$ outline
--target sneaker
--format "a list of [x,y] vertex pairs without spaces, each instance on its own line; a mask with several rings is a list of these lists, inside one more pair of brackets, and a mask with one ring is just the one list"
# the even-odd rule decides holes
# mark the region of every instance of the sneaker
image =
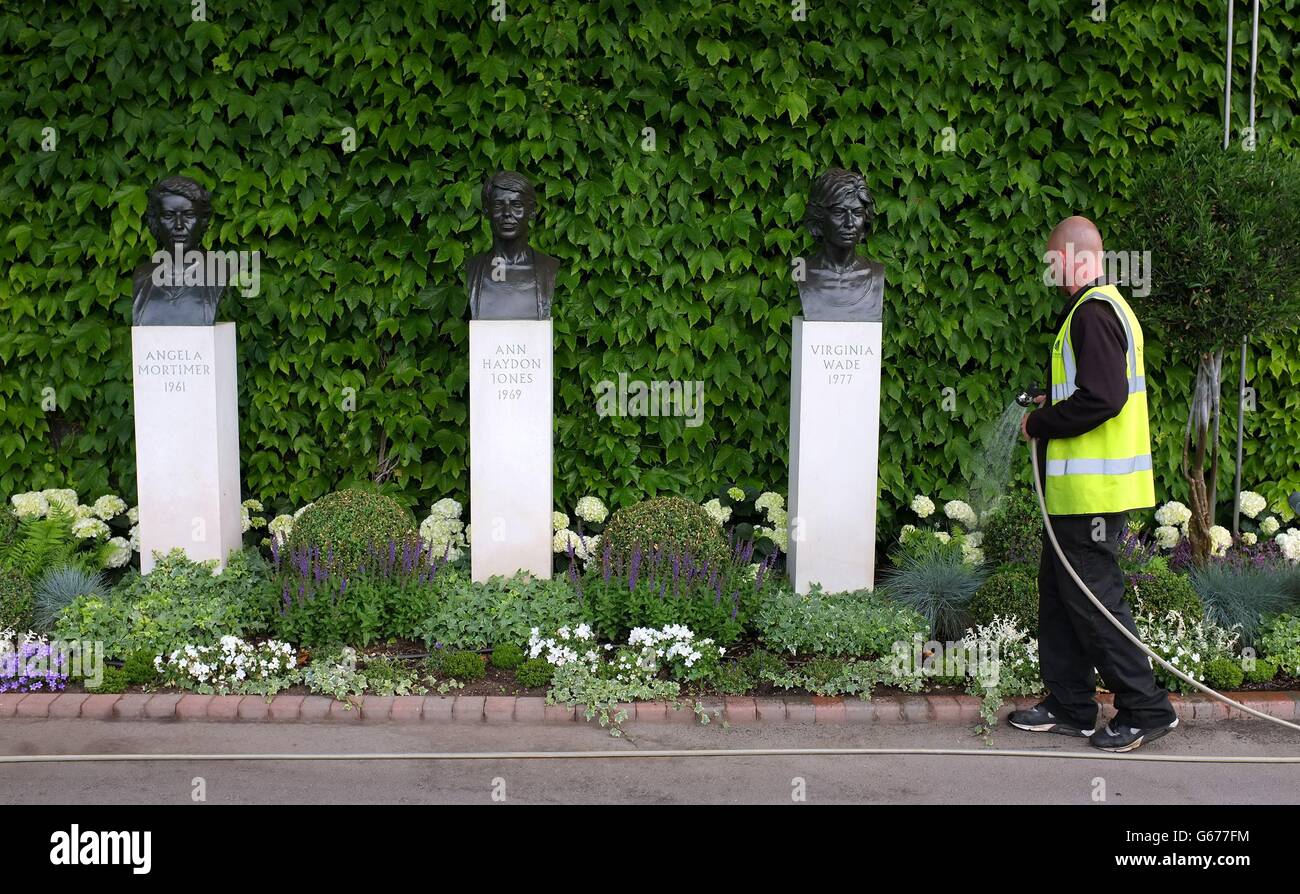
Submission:
[[1018,729],[1035,732],[1051,732],[1069,736],[1086,738],[1094,735],[1096,729],[1084,729],[1059,719],[1041,703],[1030,709],[1011,712],[1008,718],[1009,724]]
[[1102,750],[1113,752],[1130,752],[1149,742],[1166,735],[1178,726],[1178,719],[1168,724],[1145,729],[1127,726],[1116,728],[1112,724],[1108,724],[1105,729],[1092,735],[1089,743]]

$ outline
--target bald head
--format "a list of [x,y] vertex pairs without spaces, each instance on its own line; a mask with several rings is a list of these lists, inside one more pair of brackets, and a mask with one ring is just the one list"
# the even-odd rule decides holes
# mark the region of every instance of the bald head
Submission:
[[1071,216],[1059,223],[1050,233],[1044,260],[1048,268],[1045,275],[1049,284],[1055,284],[1067,294],[1072,294],[1080,287],[1096,279],[1103,271],[1103,246],[1100,233],[1092,221],[1082,216]]

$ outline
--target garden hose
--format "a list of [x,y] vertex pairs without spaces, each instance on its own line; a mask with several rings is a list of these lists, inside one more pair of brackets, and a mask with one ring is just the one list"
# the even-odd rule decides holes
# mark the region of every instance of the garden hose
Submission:
[[1101,761],[1128,761],[1162,763],[1300,764],[1300,756],[1236,756],[1184,755],[1160,753],[1124,754],[1099,751],[1055,751],[1023,749],[901,748],[843,748],[671,749],[638,751],[427,752],[395,753],[315,753],[115,754],[87,754],[1,755],[0,764],[128,762],[241,761],[386,761],[407,760],[430,761],[637,759],[852,756],[948,756],[1038,758]]
[[1056,554],[1072,579],[1108,621],[1143,652],[1169,672],[1210,696],[1242,712],[1300,731],[1300,725],[1259,711],[1233,700],[1194,679],[1164,659],[1149,648],[1133,633],[1124,626],[1101,602],[1086,585],[1066,558],[1058,542],[1051,524],[1045,501],[1037,455],[1037,438],[1030,437],[1029,441],[1031,462],[1036,494],[1048,537]]

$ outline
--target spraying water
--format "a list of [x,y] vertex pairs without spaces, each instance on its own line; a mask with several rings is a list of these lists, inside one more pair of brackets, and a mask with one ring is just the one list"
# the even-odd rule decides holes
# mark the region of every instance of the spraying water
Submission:
[[1013,399],[995,421],[984,430],[975,470],[970,482],[970,497],[972,506],[981,516],[996,506],[1006,491],[1011,472],[1011,464],[1019,434],[1021,419],[1027,410]]

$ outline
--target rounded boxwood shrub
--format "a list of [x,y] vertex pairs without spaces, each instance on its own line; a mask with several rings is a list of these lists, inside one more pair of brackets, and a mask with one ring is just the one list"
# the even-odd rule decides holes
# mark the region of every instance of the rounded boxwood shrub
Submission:
[[1008,492],[1001,505],[989,514],[981,526],[984,533],[981,546],[987,561],[994,565],[1016,564],[1037,566],[1042,547],[1043,523],[1036,495],[1032,488],[1014,488]]
[[138,650],[128,655],[124,662],[122,670],[128,684],[145,686],[155,683],[158,677],[158,673],[154,662],[154,655],[146,650]]
[[102,678],[99,686],[93,686],[90,680],[85,681],[85,687],[88,692],[99,694],[117,694],[125,692],[128,684],[127,674],[124,669],[106,665],[103,668]]
[[1279,669],[1278,664],[1270,659],[1264,658],[1257,658],[1250,670],[1245,671],[1245,680],[1250,683],[1259,684],[1271,682],[1277,676]]
[[700,561],[720,561],[727,557],[728,548],[720,526],[702,506],[680,497],[655,497],[616,511],[609,520],[603,535],[612,555],[626,561],[639,545],[642,552],[658,549],[674,552],[687,552]]
[[491,654],[490,660],[493,667],[503,670],[513,670],[523,663],[525,656],[523,649],[516,644],[508,643],[497,646]]
[[1036,571],[1021,565],[1008,564],[1000,567],[981,584],[968,604],[967,609],[974,624],[988,624],[996,616],[1014,616],[1030,634],[1036,636],[1038,628],[1038,591]]
[[1149,617],[1162,617],[1171,610],[1178,611],[1186,620],[1197,621],[1203,620],[1205,613],[1204,605],[1188,576],[1172,570],[1160,559],[1151,562],[1139,572],[1129,575],[1126,584],[1126,593],[1133,611]]
[[443,657],[441,664],[441,671],[447,677],[461,681],[475,680],[482,679],[486,674],[486,667],[484,658],[476,652],[468,651],[457,651]]
[[545,658],[536,658],[524,661],[515,670],[516,681],[521,686],[529,689],[548,687],[553,677],[553,667]]
[[402,545],[418,536],[414,516],[393,499],[377,492],[358,490],[343,490],[326,495],[307,508],[294,523],[288,544],[290,551],[318,547],[324,557],[332,554],[334,570],[347,574],[362,566],[372,547],[386,550],[392,541]]
[[32,583],[17,569],[0,569],[0,629],[12,629],[22,633],[31,628],[34,603],[34,589]]
[[1207,663],[1205,667],[1205,684],[1216,690],[1233,689],[1240,687],[1245,678],[1245,673],[1238,662],[1227,658],[1216,658]]

